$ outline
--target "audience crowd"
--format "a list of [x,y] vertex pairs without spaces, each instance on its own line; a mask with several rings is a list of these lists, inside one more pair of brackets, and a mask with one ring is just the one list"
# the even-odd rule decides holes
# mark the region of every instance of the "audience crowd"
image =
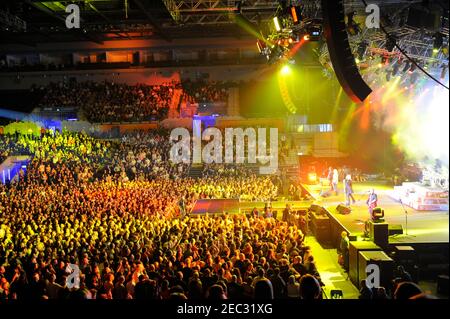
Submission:
[[[119,140],[104,140],[91,137],[83,133],[46,133],[39,137],[20,135],[0,135],[0,156],[4,158],[11,155],[29,155],[33,158],[25,172],[21,170],[15,180],[6,185],[0,184],[0,299],[265,299],[269,298],[322,299],[322,283],[311,248],[305,244],[303,232],[299,226],[286,220],[273,218],[271,214],[225,215],[220,217],[194,216],[188,214],[197,199],[233,198],[243,200],[270,202],[277,199],[278,188],[271,178],[255,175],[253,171],[237,165],[206,165],[200,178],[189,177],[190,166],[186,164],[173,164],[168,158],[171,145],[166,131],[128,133]],[[373,299],[387,297],[387,292],[363,289],[360,298]],[[395,291],[394,298],[411,294],[414,289],[408,286]],[[406,280],[396,283],[398,287],[411,280]],[[187,206],[181,209],[181,200]]]
[[[176,298],[251,298],[268,290],[275,297],[320,297],[320,279],[309,247],[304,247],[302,231],[295,226],[271,218],[238,216],[181,218],[179,204],[180,197],[187,199],[189,206],[199,198],[243,198],[266,201],[276,197],[277,190],[268,178],[248,174],[238,175],[218,174],[197,179],[188,176],[189,167],[185,165],[172,165],[166,158],[169,146],[167,132],[137,133],[125,135],[121,141],[100,140],[81,134],[64,132],[54,134],[48,133],[38,138],[30,136],[0,136],[2,156],[29,154],[34,158],[25,172],[20,172],[16,181],[0,187],[0,299],[86,298],[96,299],[151,298],[159,299]],[[76,264],[80,271],[80,282],[73,287],[69,280]],[[295,294],[291,287],[300,287]]]
[[174,83],[169,83],[151,86],[140,84],[132,86],[126,84],[110,82],[64,82],[52,83],[44,88],[45,92],[44,96],[40,102],[40,107],[79,107],[90,122],[128,122],[158,120],[165,117],[171,101],[171,97],[174,89]]
[[33,89],[41,92],[43,96],[39,103],[39,107],[74,107],[80,109],[89,122],[138,122],[166,119],[176,89],[182,90],[182,97],[184,102],[195,103],[227,102],[228,87],[225,83],[211,82],[195,82],[189,81],[164,83],[160,85],[149,85],[143,84],[131,85],[113,82],[84,82],[67,81],[54,83],[38,88]]

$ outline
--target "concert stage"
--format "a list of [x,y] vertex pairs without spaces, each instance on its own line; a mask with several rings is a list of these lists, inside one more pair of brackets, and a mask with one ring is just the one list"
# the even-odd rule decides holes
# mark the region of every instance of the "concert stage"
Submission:
[[[320,197],[321,186],[303,185],[315,199],[314,203],[321,206],[326,207],[336,222],[341,224],[342,228],[348,230],[352,235],[363,236],[365,227],[365,221],[369,219],[369,215],[366,203],[369,190],[373,187],[378,195],[378,206],[385,210],[385,221],[390,225],[402,225],[404,234],[389,236],[389,244],[418,243],[449,243],[449,219],[448,210],[434,211],[420,211],[406,206],[402,207],[401,203],[390,197],[393,187],[387,185],[382,182],[366,182],[364,183],[354,183],[353,187],[355,192],[354,196],[357,201],[352,207],[351,213],[346,215],[340,214],[336,209],[337,205],[345,203],[345,196],[343,192],[337,196],[333,195],[328,197]],[[406,226],[408,227],[406,235]],[[340,185],[341,190],[342,192],[342,185]]]
[[[303,185],[315,199],[314,201],[272,201],[272,210],[277,212],[277,217],[281,218],[283,210],[289,202],[292,206],[292,210],[307,210],[313,203],[325,207],[329,212],[332,218],[352,235],[363,236],[365,228],[365,223],[369,218],[366,201],[370,189],[374,188],[379,197],[378,206],[385,210],[385,221],[390,225],[401,225],[404,234],[389,236],[389,244],[420,243],[449,243],[449,218],[448,211],[419,211],[401,204],[393,199],[389,195],[393,188],[380,182],[367,182],[365,183],[354,183],[354,196],[357,201],[352,207],[351,213],[347,215],[340,214],[336,209],[337,205],[346,203],[343,192],[337,196],[320,197],[321,186]],[[212,215],[225,213],[232,214],[250,213],[255,206],[261,212],[264,208],[266,202],[243,202],[236,200],[221,199],[219,200],[198,200],[191,212],[191,216],[200,216],[208,213]],[[333,239],[339,239],[335,234]],[[408,212],[406,217],[404,208]],[[406,235],[406,225],[408,233]]]

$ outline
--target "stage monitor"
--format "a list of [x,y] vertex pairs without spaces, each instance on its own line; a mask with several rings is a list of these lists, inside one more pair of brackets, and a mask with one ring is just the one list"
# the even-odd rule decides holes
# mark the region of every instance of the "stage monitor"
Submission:
[[374,223],[380,222],[384,222],[384,210],[379,207],[377,207],[373,209],[372,215],[372,219]]

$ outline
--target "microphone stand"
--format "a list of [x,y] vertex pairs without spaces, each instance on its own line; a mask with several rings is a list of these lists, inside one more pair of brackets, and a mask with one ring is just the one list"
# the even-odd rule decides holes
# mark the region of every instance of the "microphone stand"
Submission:
[[408,212],[403,203],[401,199],[399,200],[402,207],[404,211],[405,215],[405,223],[406,221],[405,230],[405,234],[408,235]]

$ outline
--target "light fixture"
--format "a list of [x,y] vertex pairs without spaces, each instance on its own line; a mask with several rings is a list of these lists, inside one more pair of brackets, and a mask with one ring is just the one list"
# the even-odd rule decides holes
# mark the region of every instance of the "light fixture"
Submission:
[[285,64],[287,65],[285,65],[282,67],[280,73],[281,71],[281,75],[286,76],[290,74],[291,73],[291,69],[289,65]]
[[399,72],[400,66],[400,62],[398,61],[396,61],[393,66],[392,73],[393,76],[396,76]]
[[448,66],[448,65],[443,64],[441,67],[441,74],[440,76],[441,80],[444,80],[447,74]]
[[362,60],[363,60],[367,50],[368,44],[366,41],[362,41],[358,46],[357,53],[359,59]]
[[302,18],[301,13],[301,9],[297,6],[293,6],[290,8],[292,19],[292,20],[294,24],[295,25],[299,24]]
[[404,69],[403,67],[402,73],[405,73],[410,69],[411,65],[410,61],[406,61],[405,64]]
[[443,35],[441,33],[437,32],[433,37],[433,53],[438,53],[442,47],[443,45]]
[[320,25],[313,25],[308,28],[308,32],[311,41],[319,41],[322,34],[322,26]]
[[279,19],[278,17],[274,17],[273,20],[276,31],[279,32],[281,31],[281,27],[280,24]]
[[389,37],[386,42],[386,50],[390,52],[392,52],[396,46],[396,38],[394,37]]

